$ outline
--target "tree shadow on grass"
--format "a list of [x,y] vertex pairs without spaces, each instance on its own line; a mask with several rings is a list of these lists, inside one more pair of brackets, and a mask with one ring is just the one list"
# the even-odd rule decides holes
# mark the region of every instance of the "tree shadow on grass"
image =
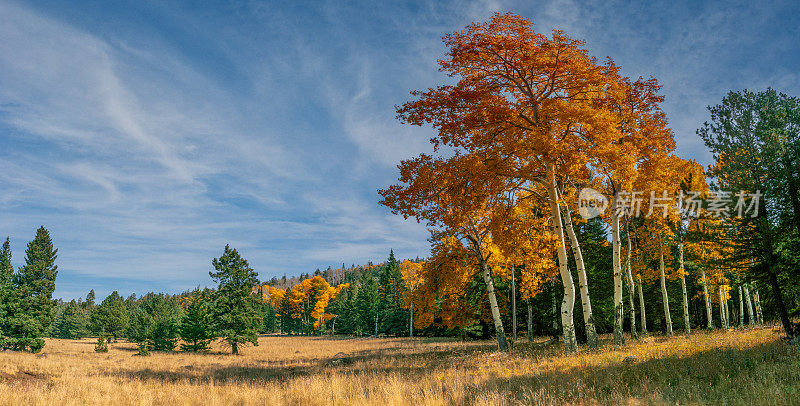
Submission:
[[[185,355],[198,356],[227,356],[231,355],[230,353],[222,350],[196,351],[184,351],[179,349],[178,345],[173,351],[159,351],[151,350],[150,353],[157,354]],[[109,345],[110,350],[126,352],[135,354],[139,352],[139,347],[135,345],[131,346],[125,346]]]
[[[621,354],[619,362],[610,365],[574,367],[567,370],[500,378],[493,378],[478,386],[471,388],[468,403],[474,403],[476,399],[486,392],[497,392],[506,394],[510,400],[525,403],[535,402],[534,393],[545,393],[553,399],[567,399],[580,404],[588,403],[615,404],[623,400],[642,399],[646,402],[681,404],[711,403],[716,404],[790,404],[798,401],[798,397],[790,397],[783,393],[774,393],[774,399],[765,399],[755,392],[744,390],[758,380],[777,383],[779,387],[794,388],[795,395],[800,395],[800,387],[797,383],[800,376],[800,351],[781,342],[773,342],[741,350],[728,348],[714,349],[683,356],[671,356],[646,360],[631,364],[623,364]],[[752,376],[757,369],[770,376]]]
[[[480,384],[467,388],[466,404],[476,403],[480,396],[488,392],[501,393],[512,402],[535,403],[537,393],[559,402],[566,400],[577,403],[618,403],[627,399],[638,399],[652,403],[748,403],[752,404],[785,403],[800,400],[800,350],[779,341],[740,350],[728,348],[713,349],[689,354],[647,359],[631,364],[623,364],[624,353],[619,353],[619,361],[600,366],[577,366],[559,371],[555,370],[508,377],[490,377]],[[488,346],[425,351],[405,354],[401,353],[387,354],[379,350],[361,352],[348,356],[313,359],[308,365],[286,365],[257,360],[244,365],[183,366],[175,370],[150,369],[107,372],[113,376],[146,381],[203,383],[243,383],[258,384],[287,382],[298,378],[328,375],[332,370],[357,376],[363,374],[395,375],[422,382],[433,370],[455,366],[464,360],[466,371],[474,367],[473,357],[489,355],[495,348]],[[516,346],[509,357],[523,357],[548,358],[562,350],[559,343],[551,343],[546,346]],[[757,397],[761,392],[747,391],[757,379],[784,388],[794,388],[794,397],[785,397],[786,393],[774,393],[777,402]],[[756,369],[763,375],[752,376]],[[502,357],[496,361],[502,363]]]
[[[309,365],[284,365],[285,361],[279,361],[272,365],[267,361],[248,360],[248,365],[214,365],[206,366],[184,365],[177,370],[148,368],[140,370],[121,370],[106,372],[106,375],[146,381],[207,383],[212,381],[217,382],[284,382],[300,377],[326,374],[331,371],[342,371],[356,375],[364,373],[393,374],[400,374],[404,376],[426,376],[433,369],[453,364],[455,358],[467,359],[472,356],[488,353],[485,348],[462,348],[425,351],[406,354],[398,353],[390,353],[380,350],[366,350],[346,355],[312,359]],[[383,366],[399,361],[406,365]]]
[[[320,366],[286,366],[282,367],[264,366],[221,366],[198,374],[189,369],[185,371],[174,371],[147,369],[136,371],[126,371],[110,374],[118,377],[146,381],[157,381],[161,383],[167,383],[188,382],[193,384],[224,383],[272,384],[285,382],[304,377],[323,375],[331,369]],[[372,367],[368,368],[345,368],[347,372],[356,375],[363,373],[392,374],[401,374],[405,376],[414,376],[426,374],[428,368],[418,367]]]

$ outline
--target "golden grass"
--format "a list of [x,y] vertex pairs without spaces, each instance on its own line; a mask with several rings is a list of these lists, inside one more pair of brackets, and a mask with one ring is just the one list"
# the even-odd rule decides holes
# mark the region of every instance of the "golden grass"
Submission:
[[[345,339],[314,337],[261,337],[259,346],[245,348],[241,357],[219,354],[156,353],[147,357],[135,356],[134,344],[126,343],[111,344],[109,353],[95,353],[93,340],[49,340],[41,355],[0,351],[0,404],[35,405],[133,404],[138,405],[253,404],[334,405],[373,404],[391,405],[402,404],[705,404],[800,404],[800,350],[785,343],[769,329],[703,333],[669,339],[653,337],[618,348],[607,343],[599,352],[562,356],[560,344],[518,343],[510,353],[495,353],[492,342],[463,342],[439,339]],[[627,355],[636,355],[640,360],[628,366],[621,361]],[[347,355],[344,361],[332,361],[340,351]]]

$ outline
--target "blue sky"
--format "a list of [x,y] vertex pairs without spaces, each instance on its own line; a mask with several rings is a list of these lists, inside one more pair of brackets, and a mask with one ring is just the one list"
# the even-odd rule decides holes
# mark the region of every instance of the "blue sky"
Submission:
[[679,154],[708,165],[710,158],[694,131],[707,117],[705,106],[718,102],[728,90],[773,88],[800,96],[800,6],[792,3],[727,3],[670,2],[659,5],[619,2],[534,1],[420,2],[401,4],[378,2],[185,2],[36,1],[31,3],[0,0],[0,236],[11,235],[17,265],[39,224],[49,228],[59,251],[56,297],[75,298],[94,288],[101,298],[114,289],[124,294],[152,291],[176,292],[209,284],[210,261],[228,243],[239,249],[263,278],[385,259],[391,247],[399,257],[427,256],[428,249],[424,227],[391,214],[377,203],[376,189],[394,182],[398,161],[428,150],[429,129],[403,127],[395,120],[394,106],[408,99],[408,92],[444,82],[435,62],[444,52],[440,36],[473,22],[487,20],[494,11],[512,11],[532,19],[537,29],[544,32],[557,28],[584,40],[595,57],[611,56],[628,76],[655,76],[664,86],[665,108],[677,138]]

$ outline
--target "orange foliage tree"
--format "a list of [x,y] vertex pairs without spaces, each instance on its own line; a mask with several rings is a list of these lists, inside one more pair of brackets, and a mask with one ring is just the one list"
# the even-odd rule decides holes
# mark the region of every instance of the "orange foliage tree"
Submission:
[[421,282],[421,276],[426,264],[424,261],[417,262],[408,260],[404,260],[399,265],[402,276],[408,290],[408,294],[403,297],[402,307],[409,309],[409,336],[413,338],[414,332],[414,305],[413,296],[416,285],[417,287]]
[[[325,322],[333,319],[337,315],[325,312],[331,300],[335,299],[343,289],[347,289],[350,284],[342,284],[335,287],[330,286],[325,279],[318,275],[312,278],[306,279],[288,289],[270,288],[263,293],[263,300],[267,301],[276,311],[278,317],[289,317],[300,321],[302,332],[308,334],[325,328]],[[281,320],[282,329],[288,324],[288,320]]]
[[441,70],[458,79],[458,83],[413,93],[418,99],[398,108],[400,119],[415,125],[431,124],[439,131],[432,141],[437,150],[443,145],[466,153],[485,154],[493,150],[495,158],[503,160],[503,171],[483,174],[484,178],[508,177],[517,188],[525,188],[536,184],[544,187],[550,206],[552,227],[555,231],[559,270],[565,290],[562,314],[566,350],[571,353],[577,349],[572,315],[576,293],[568,267],[558,192],[558,181],[565,179],[587,179],[590,175],[588,166],[591,159],[616,148],[613,142],[621,137],[617,127],[618,117],[602,100],[621,96],[623,88],[616,67],[609,61],[600,64],[584,50],[582,42],[570,38],[560,31],[554,31],[550,37],[533,31],[531,22],[512,14],[496,14],[488,23],[470,25],[464,30],[445,36],[444,42],[449,49],[446,59],[440,61]]
[[489,263],[490,227],[494,219],[493,208],[501,204],[504,197],[503,191],[508,188],[499,177],[492,182],[483,182],[480,174],[496,171],[500,161],[489,156],[476,154],[462,155],[457,153],[451,158],[434,158],[424,154],[414,159],[406,160],[399,165],[401,183],[380,191],[383,198],[380,202],[395,213],[425,221],[432,233],[434,241],[451,241],[450,247],[461,247],[478,265],[472,269],[481,273],[486,289],[499,349],[506,350],[507,344],[494,286],[492,271]]

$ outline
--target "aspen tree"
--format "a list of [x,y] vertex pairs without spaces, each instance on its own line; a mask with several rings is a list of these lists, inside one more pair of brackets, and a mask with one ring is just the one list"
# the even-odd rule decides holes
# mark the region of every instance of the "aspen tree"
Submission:
[[636,322],[635,299],[636,285],[632,273],[632,263],[631,258],[632,244],[631,240],[630,219],[626,220],[626,238],[627,242],[626,259],[625,265],[627,282],[629,293],[630,322],[631,326],[631,334],[634,339],[638,339],[638,333],[636,329]]
[[466,154],[492,154],[511,163],[505,172],[483,172],[485,182],[491,182],[498,177],[506,177],[515,189],[543,186],[554,231],[564,294],[561,309],[566,352],[574,352],[577,348],[572,315],[576,293],[567,264],[565,227],[558,190],[565,183],[585,183],[594,176],[590,169],[610,160],[627,158],[635,147],[621,130],[620,111],[614,108],[626,95],[626,85],[616,66],[609,60],[602,64],[588,54],[583,44],[556,30],[548,37],[533,30],[531,22],[512,14],[495,14],[489,22],[472,24],[465,29],[445,36],[446,57],[439,61],[441,70],[455,79],[456,83],[413,93],[416,99],[397,108],[401,121],[415,125],[431,125],[438,131],[432,140],[435,149],[445,146]]
[[642,167],[647,168],[649,162],[661,159],[672,152],[675,146],[672,132],[667,128],[666,116],[659,107],[664,97],[658,94],[660,87],[655,79],[631,81],[624,77],[621,81],[622,92],[606,99],[611,110],[615,111],[621,138],[614,143],[614,148],[607,148],[596,154],[597,158],[594,162],[597,172],[606,178],[605,189],[612,197],[612,206],[614,210],[610,211],[610,221],[612,241],[612,264],[614,280],[614,326],[613,343],[624,344],[623,323],[624,316],[623,305],[623,274],[621,254],[620,225],[621,217],[633,215],[629,210],[620,210],[620,194],[631,190],[637,183]]
[[751,298],[749,288],[749,284],[745,283],[743,286],[745,296],[747,304],[748,316],[748,321],[751,328],[755,328],[755,317]]
[[502,169],[493,167],[498,161],[488,157],[475,154],[459,155],[449,158],[434,158],[423,154],[417,158],[403,161],[399,166],[401,172],[400,183],[380,192],[383,197],[382,204],[390,208],[394,213],[426,222],[438,239],[450,236],[463,241],[463,245],[477,262],[477,266],[484,282],[500,350],[507,350],[507,344],[490,265],[490,227],[493,220],[492,209],[503,196],[502,191],[507,189],[497,177],[494,182],[483,182],[479,176],[485,172],[492,172]]
[[744,310],[743,293],[743,289],[741,285],[738,286],[738,290],[739,300],[738,299],[739,307],[739,328],[743,328],[744,326]]

